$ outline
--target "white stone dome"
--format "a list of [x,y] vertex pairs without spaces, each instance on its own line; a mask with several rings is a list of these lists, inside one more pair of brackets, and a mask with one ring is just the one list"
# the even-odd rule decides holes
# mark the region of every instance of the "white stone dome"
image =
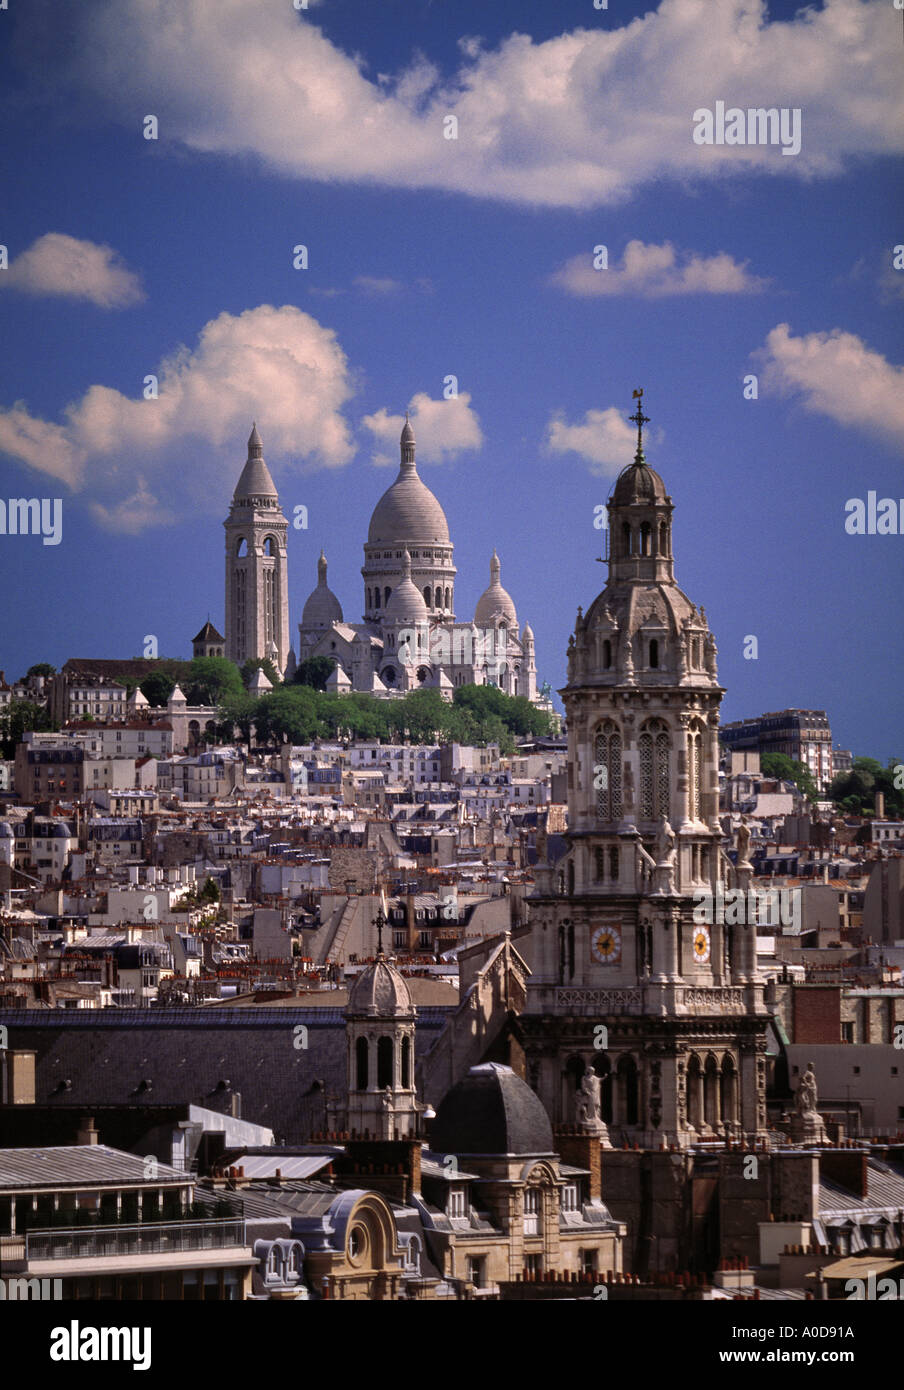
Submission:
[[411,559],[407,548],[403,556],[402,578],[392,592],[383,616],[387,622],[421,620],[428,618],[428,609],[423,596],[411,579]]
[[301,626],[306,629],[315,628],[328,628],[335,622],[343,622],[343,614],[340,602],[327,585],[327,562],[322,550],[318,562],[318,583],[307,599],[303,609]]
[[485,628],[497,625],[501,619],[511,626],[517,624],[516,610],[512,598],[502,586],[500,580],[501,567],[495,549],[490,564],[491,583],[477,602],[474,621],[476,626]]
[[421,544],[449,543],[449,532],[446,517],[438,500],[418,476],[415,459],[415,437],[410,423],[407,419],[401,438],[401,463],[398,477],[377,503],[371,518],[368,535],[368,544],[415,543]]
[[408,987],[403,977],[382,955],[358,975],[350,990],[346,1011],[347,1015],[385,1018],[413,1017],[415,1012]]

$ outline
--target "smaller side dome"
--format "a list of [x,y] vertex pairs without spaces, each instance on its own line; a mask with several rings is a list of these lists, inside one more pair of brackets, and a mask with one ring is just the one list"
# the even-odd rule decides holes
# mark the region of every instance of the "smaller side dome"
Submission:
[[322,549],[318,561],[318,583],[304,604],[301,626],[306,629],[315,628],[329,628],[334,622],[343,622],[343,614],[340,602],[327,585],[327,562]]
[[500,581],[501,567],[496,551],[494,549],[490,564],[490,584],[477,602],[474,621],[478,627],[492,627],[502,619],[511,626],[517,624],[517,616],[514,602],[508,593],[502,586]]
[[554,1150],[552,1127],[544,1106],[534,1091],[507,1066],[496,1063],[485,1063],[474,1067],[443,1098],[430,1132],[430,1147],[435,1152],[449,1152],[458,1154],[536,1156],[553,1154]]
[[345,1014],[349,1016],[388,1018],[414,1018],[415,1011],[407,984],[398,970],[387,961],[381,952],[375,961],[359,974],[351,988]]
[[383,617],[389,622],[427,619],[428,612],[424,597],[411,580],[411,559],[407,547],[404,552],[402,566],[402,579],[392,592]]

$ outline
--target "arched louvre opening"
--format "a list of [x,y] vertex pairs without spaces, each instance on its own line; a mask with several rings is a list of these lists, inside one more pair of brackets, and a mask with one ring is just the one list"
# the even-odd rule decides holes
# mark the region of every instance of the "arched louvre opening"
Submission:
[[379,1038],[377,1048],[377,1087],[381,1090],[394,1085],[393,1068],[393,1041],[391,1037],[384,1036]]
[[644,726],[638,741],[640,765],[640,787],[641,817],[649,820],[658,819],[663,816],[670,817],[670,739],[665,724],[658,720],[653,720]]
[[699,821],[701,817],[702,793],[702,736],[698,728],[692,728],[688,734],[688,805],[689,818],[693,821]]
[[607,721],[597,733],[595,741],[595,762],[593,772],[593,779],[596,796],[596,814],[602,820],[620,819],[622,813],[622,744],[621,733],[612,721]]
[[369,1052],[367,1038],[359,1037],[356,1043],[356,1089],[361,1090],[367,1090],[369,1077]]

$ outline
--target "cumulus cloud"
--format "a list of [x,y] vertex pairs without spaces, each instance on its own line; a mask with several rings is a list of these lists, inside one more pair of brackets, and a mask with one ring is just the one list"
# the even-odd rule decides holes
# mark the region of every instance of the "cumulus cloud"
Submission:
[[787,322],[776,326],[768,335],[764,347],[753,355],[763,363],[763,381],[767,388],[799,395],[806,409],[827,416],[842,425],[863,428],[883,435],[904,446],[904,367],[892,364],[881,354],[871,349],[857,335],[837,329],[794,337]]
[[552,283],[577,296],[635,295],[647,298],[700,294],[750,294],[762,291],[769,282],[748,274],[746,262],[738,263],[729,255],[721,252],[709,257],[690,252],[677,253],[671,243],[648,244],[636,239],[627,244],[620,264],[612,264],[606,269],[595,269],[593,254],[578,255],[572,258],[550,277]]
[[5,287],[40,296],[55,296],[88,301],[102,308],[122,308],[141,302],[145,296],[138,276],[127,268],[113,248],[59,233],[46,233],[11,261],[8,270],[0,276],[0,288]]
[[[327,181],[354,181],[389,187],[434,188],[501,200],[546,206],[589,207],[615,202],[656,179],[705,180],[755,171],[789,178],[835,175],[855,158],[901,150],[904,139],[904,100],[898,51],[890,40],[888,0],[826,0],[822,8],[804,7],[789,20],[769,20],[765,0],[660,0],[658,7],[619,26],[615,18],[539,41],[516,31],[493,46],[462,36],[457,69],[444,75],[419,54],[395,74],[368,75],[362,58],[344,52],[306,15],[286,3],[262,6],[231,0],[83,0],[61,21],[55,0],[33,0],[24,17],[23,63],[52,70],[54,93],[66,79],[94,105],[104,103],[134,126],[136,110],[158,114],[162,139],[208,154],[253,156],[281,174]],[[790,159],[775,145],[700,146],[693,142],[693,112],[718,100],[729,106],[795,108],[802,111],[802,149]],[[68,25],[66,44],[59,40],[59,23]]]
[[[586,411],[582,421],[571,424],[566,422],[561,413],[554,415],[548,423],[544,443],[549,451],[557,453],[575,453],[589,465],[589,471],[597,476],[612,477],[631,462],[635,454],[637,438],[636,426],[629,423],[615,406],[602,410],[593,408]],[[652,437],[658,442],[662,436],[659,432]]]
[[[471,394],[462,391],[456,398],[433,400],[425,393],[415,393],[409,404],[409,415],[416,439],[417,457],[431,463],[441,463],[450,460],[463,451],[478,449],[483,441],[479,418],[471,406]],[[371,458],[375,464],[386,466],[399,462],[399,440],[406,418],[401,414],[390,414],[384,406],[374,413],[363,417],[362,423],[382,446]]]
[[[296,307],[263,305],[236,316],[224,312],[203,326],[195,348],[179,347],[159,362],[157,399],[133,398],[105,385],[94,385],[65,409],[65,423],[58,424],[32,416],[23,402],[0,412],[0,450],[86,495],[99,522],[137,531],[143,512],[145,525],[153,525],[174,515],[223,508],[239,473],[252,418],[258,419],[267,458],[283,458],[291,468],[343,466],[355,452],[342,408],[352,393],[348,364],[334,332]],[[156,499],[167,497],[166,508]]]

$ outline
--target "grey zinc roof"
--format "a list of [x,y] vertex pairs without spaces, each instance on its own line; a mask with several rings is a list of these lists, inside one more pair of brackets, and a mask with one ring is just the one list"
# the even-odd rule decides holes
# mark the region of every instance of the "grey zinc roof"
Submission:
[[[68,1147],[0,1149],[0,1189],[90,1185],[97,1184],[148,1183],[144,1158],[101,1145],[81,1145]],[[187,1181],[188,1175],[158,1162],[154,1174],[154,1182]]]
[[[324,1094],[342,1096],[345,1090],[345,1020],[336,1008],[245,1007],[208,1009],[187,1007],[174,1009],[60,1010],[1,1010],[0,1022],[9,1028],[9,1047],[35,1050],[37,1103],[96,1104],[182,1104],[189,1102],[224,1111],[235,1091],[241,1094],[241,1118],[271,1128],[279,1142],[301,1143],[326,1126]],[[423,1057],[441,1030],[451,1008],[420,1007],[416,1023],[416,1054]],[[294,1031],[301,1024],[307,1029],[306,1047],[295,1045],[305,1036]]]

